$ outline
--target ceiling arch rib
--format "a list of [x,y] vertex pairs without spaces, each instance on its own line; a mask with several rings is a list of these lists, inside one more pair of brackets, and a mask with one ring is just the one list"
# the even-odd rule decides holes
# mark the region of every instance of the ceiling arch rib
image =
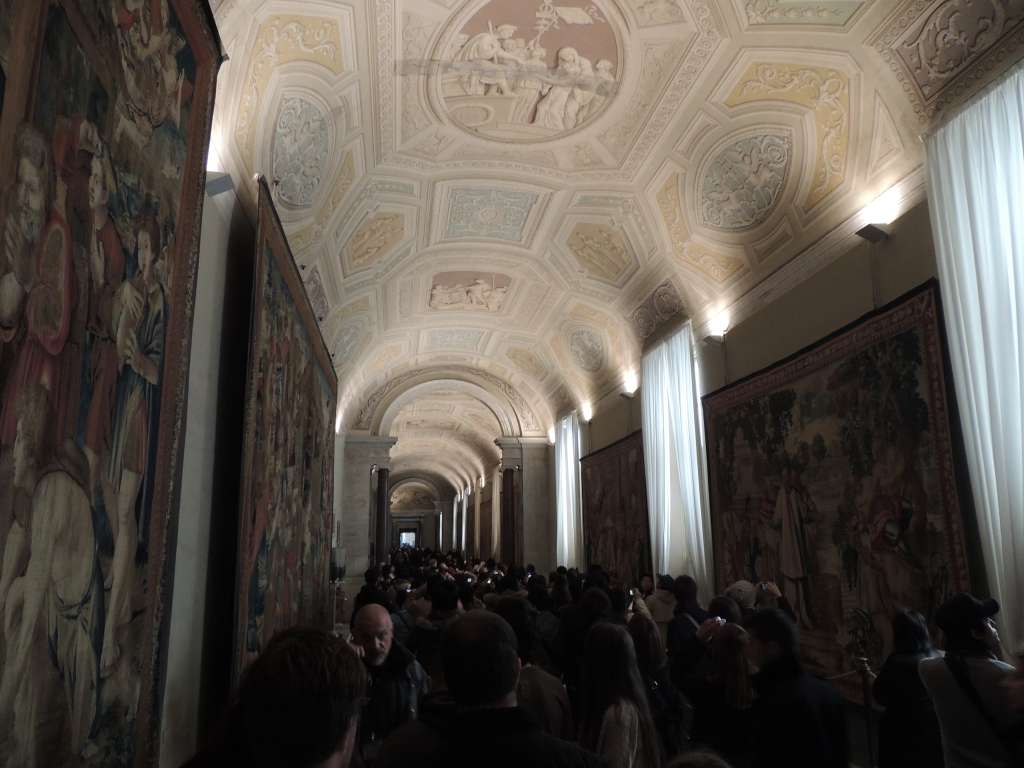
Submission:
[[442,503],[450,502],[457,489],[462,487],[461,482],[457,476],[436,466],[429,468],[415,459],[409,460],[391,461],[391,468],[392,478],[430,478],[439,492],[439,498]]
[[439,453],[437,444],[429,442],[407,441],[403,449],[396,446],[392,454],[392,466],[407,470],[419,468],[440,473],[447,477],[453,489],[458,492],[471,485],[479,474],[473,467],[473,457],[467,457],[456,449]]
[[400,474],[392,467],[390,478],[390,490],[392,494],[403,487],[410,486],[417,487],[421,486],[427,489],[435,501],[439,501],[442,496],[440,488],[436,481],[421,472],[412,475]]
[[417,400],[427,399],[433,396],[446,396],[452,393],[468,398],[478,403],[493,417],[495,425],[500,431],[493,437],[506,436],[514,436],[520,433],[519,420],[511,403],[479,385],[462,379],[448,378],[439,378],[412,385],[393,398],[380,415],[379,425],[371,421],[371,430],[374,434],[391,435],[396,420],[403,409],[415,404]]

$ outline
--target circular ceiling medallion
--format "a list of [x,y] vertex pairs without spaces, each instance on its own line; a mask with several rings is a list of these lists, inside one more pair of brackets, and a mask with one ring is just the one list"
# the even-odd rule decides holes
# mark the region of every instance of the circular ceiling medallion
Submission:
[[570,337],[569,347],[576,364],[585,371],[593,373],[602,369],[604,362],[604,346],[598,334],[588,329],[579,329],[572,333]]
[[603,6],[592,0],[486,0],[462,26],[449,34],[438,79],[440,106],[455,124],[476,136],[504,142],[540,142],[564,137],[587,126],[603,112],[618,89],[621,68],[619,36]]

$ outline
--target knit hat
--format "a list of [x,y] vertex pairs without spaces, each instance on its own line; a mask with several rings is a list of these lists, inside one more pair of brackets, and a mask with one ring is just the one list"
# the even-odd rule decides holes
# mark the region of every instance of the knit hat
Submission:
[[733,600],[744,610],[750,610],[754,608],[755,603],[756,591],[754,585],[749,581],[740,579],[725,589],[725,595]]

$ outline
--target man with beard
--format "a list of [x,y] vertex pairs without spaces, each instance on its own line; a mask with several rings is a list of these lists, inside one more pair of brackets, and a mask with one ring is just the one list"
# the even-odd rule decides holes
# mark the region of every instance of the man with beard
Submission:
[[[45,138],[33,127],[26,124],[21,127],[16,138],[15,149],[17,159],[15,183],[9,204],[0,247],[0,342],[6,347],[16,338],[21,327],[24,306],[35,281],[38,243],[45,220],[46,209],[50,194],[51,162],[49,149]],[[14,406],[5,398],[3,425],[4,445],[13,442],[15,416],[8,411]]]

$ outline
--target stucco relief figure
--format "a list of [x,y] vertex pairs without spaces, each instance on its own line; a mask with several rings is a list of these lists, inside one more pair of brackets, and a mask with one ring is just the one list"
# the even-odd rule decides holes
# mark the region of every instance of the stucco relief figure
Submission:
[[578,119],[582,122],[590,117],[599,114],[615,89],[616,81],[613,63],[607,59],[600,59],[595,66],[595,87],[587,111]]
[[515,88],[517,95],[517,100],[512,112],[511,119],[513,123],[527,124],[533,121],[537,105],[542,96],[547,93],[549,86],[542,79],[549,71],[546,63],[547,51],[540,47],[534,47],[529,52],[529,57],[522,65],[523,73],[515,80]]
[[[596,3],[587,7],[557,6],[551,2],[536,0],[536,33],[530,41],[516,36],[517,26],[510,24],[497,25],[485,15],[492,9],[486,6],[447,44],[452,60],[442,85],[442,97],[456,122],[479,134],[498,139],[524,139],[549,138],[582,126],[599,114],[616,88],[617,44],[614,30]],[[545,35],[559,34],[559,46],[552,59],[551,49],[543,44]]]
[[678,5],[676,0],[642,0],[635,6],[641,25],[654,25],[671,23],[680,21],[683,17],[682,12]]
[[502,25],[496,29],[480,33],[470,39],[456,56],[455,62],[466,65],[465,69],[470,70],[461,79],[462,86],[467,95],[487,95],[491,94],[514,95],[506,74],[507,65],[517,65],[521,63],[521,59],[505,50],[504,43],[511,40],[517,28],[510,25]]
[[431,291],[430,307],[434,309],[453,309],[482,310],[492,312],[500,311],[509,290],[507,286],[497,286],[479,278],[467,286],[460,283],[450,286],[440,284],[434,285]]
[[580,75],[577,79],[566,106],[566,110],[564,120],[566,127],[575,127],[585,121],[590,106],[595,96],[595,83],[593,66],[590,60],[581,56],[579,59]]
[[559,84],[552,85],[547,94],[539,103],[535,122],[550,129],[561,131],[575,126],[575,112],[573,112],[571,124],[567,124],[569,113],[569,101],[573,93],[574,85],[583,72],[578,52],[575,48],[567,47],[559,50],[557,55],[558,65],[553,75]]

